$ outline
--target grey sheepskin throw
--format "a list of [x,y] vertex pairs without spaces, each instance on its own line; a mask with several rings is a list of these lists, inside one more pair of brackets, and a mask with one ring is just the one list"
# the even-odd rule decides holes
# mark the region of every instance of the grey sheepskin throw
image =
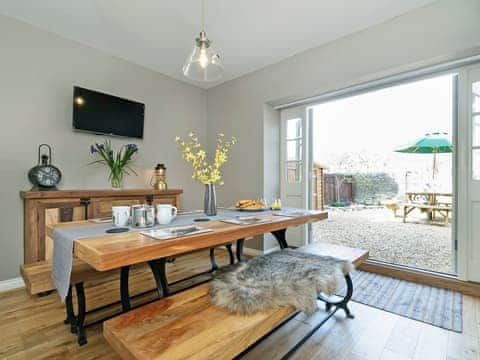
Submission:
[[318,256],[287,249],[254,258],[247,262],[227,267],[217,271],[209,289],[209,295],[212,302],[216,305],[238,314],[250,314],[268,309],[277,306],[291,305],[307,314],[311,314],[317,310],[317,297],[320,292],[330,295],[334,293],[342,282],[345,275],[353,270],[352,262],[337,259],[332,257]]

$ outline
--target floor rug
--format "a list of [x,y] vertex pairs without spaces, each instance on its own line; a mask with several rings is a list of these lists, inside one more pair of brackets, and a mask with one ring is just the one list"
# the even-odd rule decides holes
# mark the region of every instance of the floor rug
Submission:
[[352,273],[354,288],[352,300],[367,305],[439,327],[457,332],[462,332],[462,319],[463,297],[462,293],[415,283],[357,270]]

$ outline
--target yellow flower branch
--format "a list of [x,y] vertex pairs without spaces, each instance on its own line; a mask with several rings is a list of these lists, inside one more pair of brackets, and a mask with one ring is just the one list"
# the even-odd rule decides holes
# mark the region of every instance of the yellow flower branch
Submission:
[[192,178],[199,181],[204,184],[216,184],[223,185],[223,183],[220,169],[228,160],[228,153],[233,145],[236,143],[236,138],[232,136],[229,140],[225,140],[225,136],[222,132],[217,134],[217,141],[215,153],[213,161],[210,164],[207,160],[207,154],[202,148],[197,136],[194,132],[189,132],[187,141],[177,136],[175,140],[177,143],[182,154],[183,159],[191,164],[193,168],[193,173]]

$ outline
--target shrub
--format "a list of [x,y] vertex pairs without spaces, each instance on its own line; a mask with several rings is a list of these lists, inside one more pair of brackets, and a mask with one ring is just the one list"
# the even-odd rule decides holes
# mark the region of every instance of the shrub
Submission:
[[391,198],[395,197],[398,193],[398,185],[394,178],[388,174],[383,172],[379,173],[353,174],[353,180],[355,192],[355,202],[367,205],[377,204],[380,199]]

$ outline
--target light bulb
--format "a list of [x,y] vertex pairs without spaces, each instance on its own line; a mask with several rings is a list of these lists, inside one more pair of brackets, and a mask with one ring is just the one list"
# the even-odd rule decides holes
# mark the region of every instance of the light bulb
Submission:
[[210,46],[211,43],[208,39],[204,31],[202,31],[196,41],[194,48],[191,54],[187,59],[182,69],[185,76],[196,81],[215,81],[221,78],[223,70],[223,65],[219,56]]
[[199,61],[200,65],[202,68],[206,68],[209,62],[207,54],[205,48],[201,48],[200,51]]

